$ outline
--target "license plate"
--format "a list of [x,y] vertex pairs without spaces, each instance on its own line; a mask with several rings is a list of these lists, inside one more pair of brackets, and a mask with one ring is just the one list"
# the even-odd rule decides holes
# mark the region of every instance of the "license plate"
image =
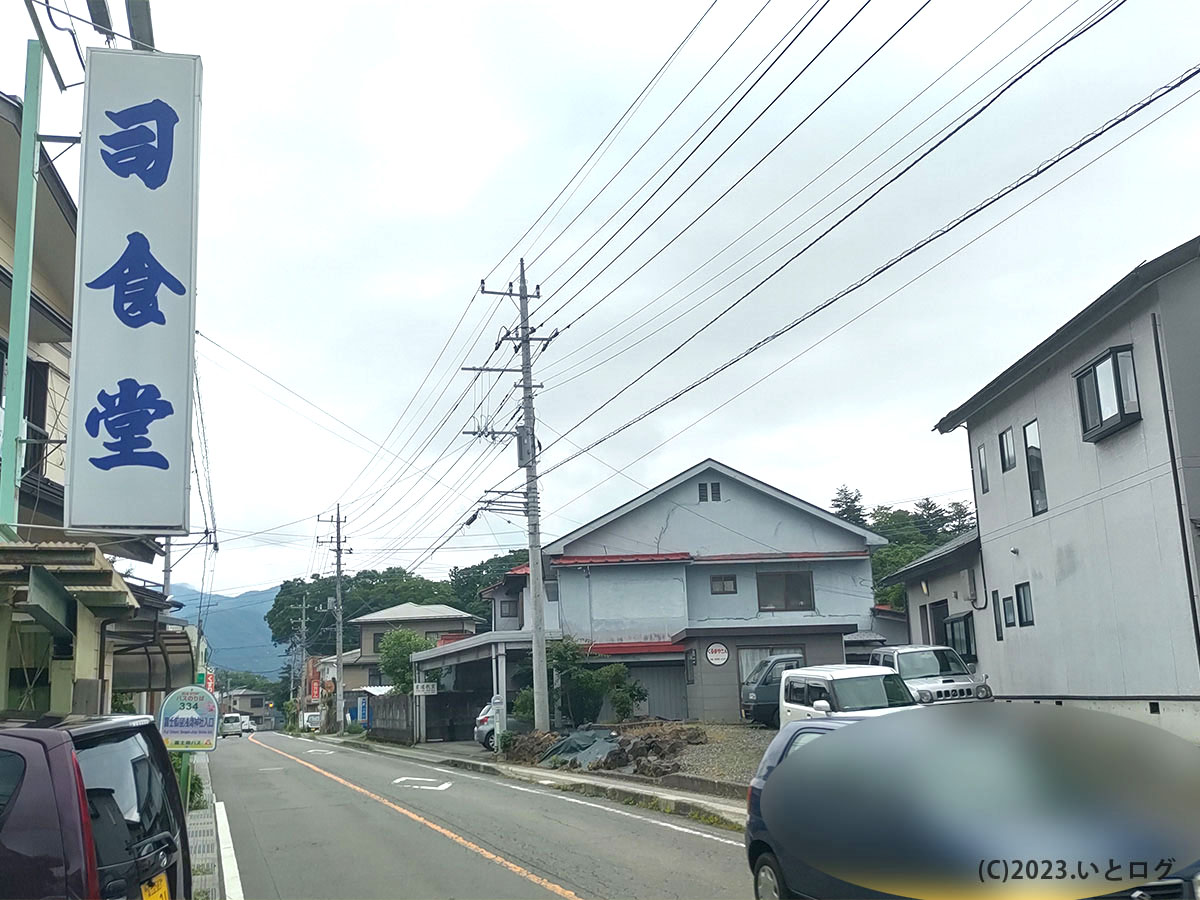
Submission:
[[170,900],[168,889],[167,877],[165,873],[160,873],[154,877],[151,881],[142,884],[141,888],[142,900]]

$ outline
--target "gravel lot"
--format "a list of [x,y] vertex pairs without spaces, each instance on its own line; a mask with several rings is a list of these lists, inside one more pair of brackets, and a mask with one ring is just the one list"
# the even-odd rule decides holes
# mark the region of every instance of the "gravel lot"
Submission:
[[702,724],[708,736],[708,744],[687,746],[680,757],[683,772],[745,784],[751,779],[768,745],[778,732],[774,729],[753,726],[733,725]]

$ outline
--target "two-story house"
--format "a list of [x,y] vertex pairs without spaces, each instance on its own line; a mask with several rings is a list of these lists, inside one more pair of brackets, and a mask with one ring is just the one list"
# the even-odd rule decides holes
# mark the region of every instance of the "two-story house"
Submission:
[[250,718],[256,726],[261,726],[268,717],[266,693],[248,688],[239,688],[228,692],[223,699],[222,708],[222,713],[236,713]]
[[[844,636],[872,628],[873,599],[870,548],[887,542],[882,537],[710,458],[544,547],[547,577],[546,637],[569,636],[587,645],[598,663],[623,661],[650,694],[642,713],[670,718],[736,721],[739,717],[739,684],[762,658],[777,652],[799,653],[809,665],[844,662]],[[483,593],[493,601],[494,632],[412,657],[424,668],[491,658],[496,692],[508,691],[513,654],[526,654],[531,644],[527,566],[521,566]]]
[[[476,621],[474,615],[444,604],[422,604],[407,602],[348,620],[359,628],[359,648],[343,653],[344,690],[353,690],[368,686],[385,685],[385,680],[379,668],[379,655],[381,643],[386,634],[399,628],[412,631],[436,644],[443,639],[456,639],[475,633]],[[334,657],[327,657],[322,662],[336,663]]]
[[936,424],[942,434],[967,427],[978,521],[980,596],[972,611],[980,664],[1001,698],[1086,706],[1135,717],[1193,738],[1200,738],[1200,616],[1196,595],[1197,528],[1200,517],[1200,353],[1200,241],[1198,237],[1138,267]]

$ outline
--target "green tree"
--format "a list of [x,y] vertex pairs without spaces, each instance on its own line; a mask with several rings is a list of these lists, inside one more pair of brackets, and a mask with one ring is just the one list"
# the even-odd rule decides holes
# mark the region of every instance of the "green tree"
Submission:
[[413,653],[434,648],[434,643],[413,631],[406,629],[396,629],[385,634],[380,643],[379,668],[397,693],[408,693],[412,691],[413,677],[410,657]]
[[853,524],[863,528],[869,527],[862,501],[861,491],[851,489],[843,483],[837,490],[831,504],[833,511],[841,518]]
[[946,530],[952,536],[958,536],[968,531],[976,526],[976,516],[970,504],[963,501],[954,501],[947,505],[947,523]]
[[484,620],[485,624],[480,626],[479,631],[490,630],[492,618],[491,603],[479,597],[479,590],[499,582],[506,573],[515,567],[528,562],[528,551],[521,549],[505,553],[468,567],[452,567],[449,572],[449,583],[454,594],[456,606]]

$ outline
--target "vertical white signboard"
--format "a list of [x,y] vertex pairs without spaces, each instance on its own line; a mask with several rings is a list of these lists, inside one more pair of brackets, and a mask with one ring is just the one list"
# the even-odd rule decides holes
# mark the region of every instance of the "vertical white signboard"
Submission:
[[151,534],[180,534],[188,532],[196,262],[196,234],[201,68],[200,57],[90,48],[87,53],[73,327],[70,420],[67,442],[66,526],[70,529],[119,529]]

